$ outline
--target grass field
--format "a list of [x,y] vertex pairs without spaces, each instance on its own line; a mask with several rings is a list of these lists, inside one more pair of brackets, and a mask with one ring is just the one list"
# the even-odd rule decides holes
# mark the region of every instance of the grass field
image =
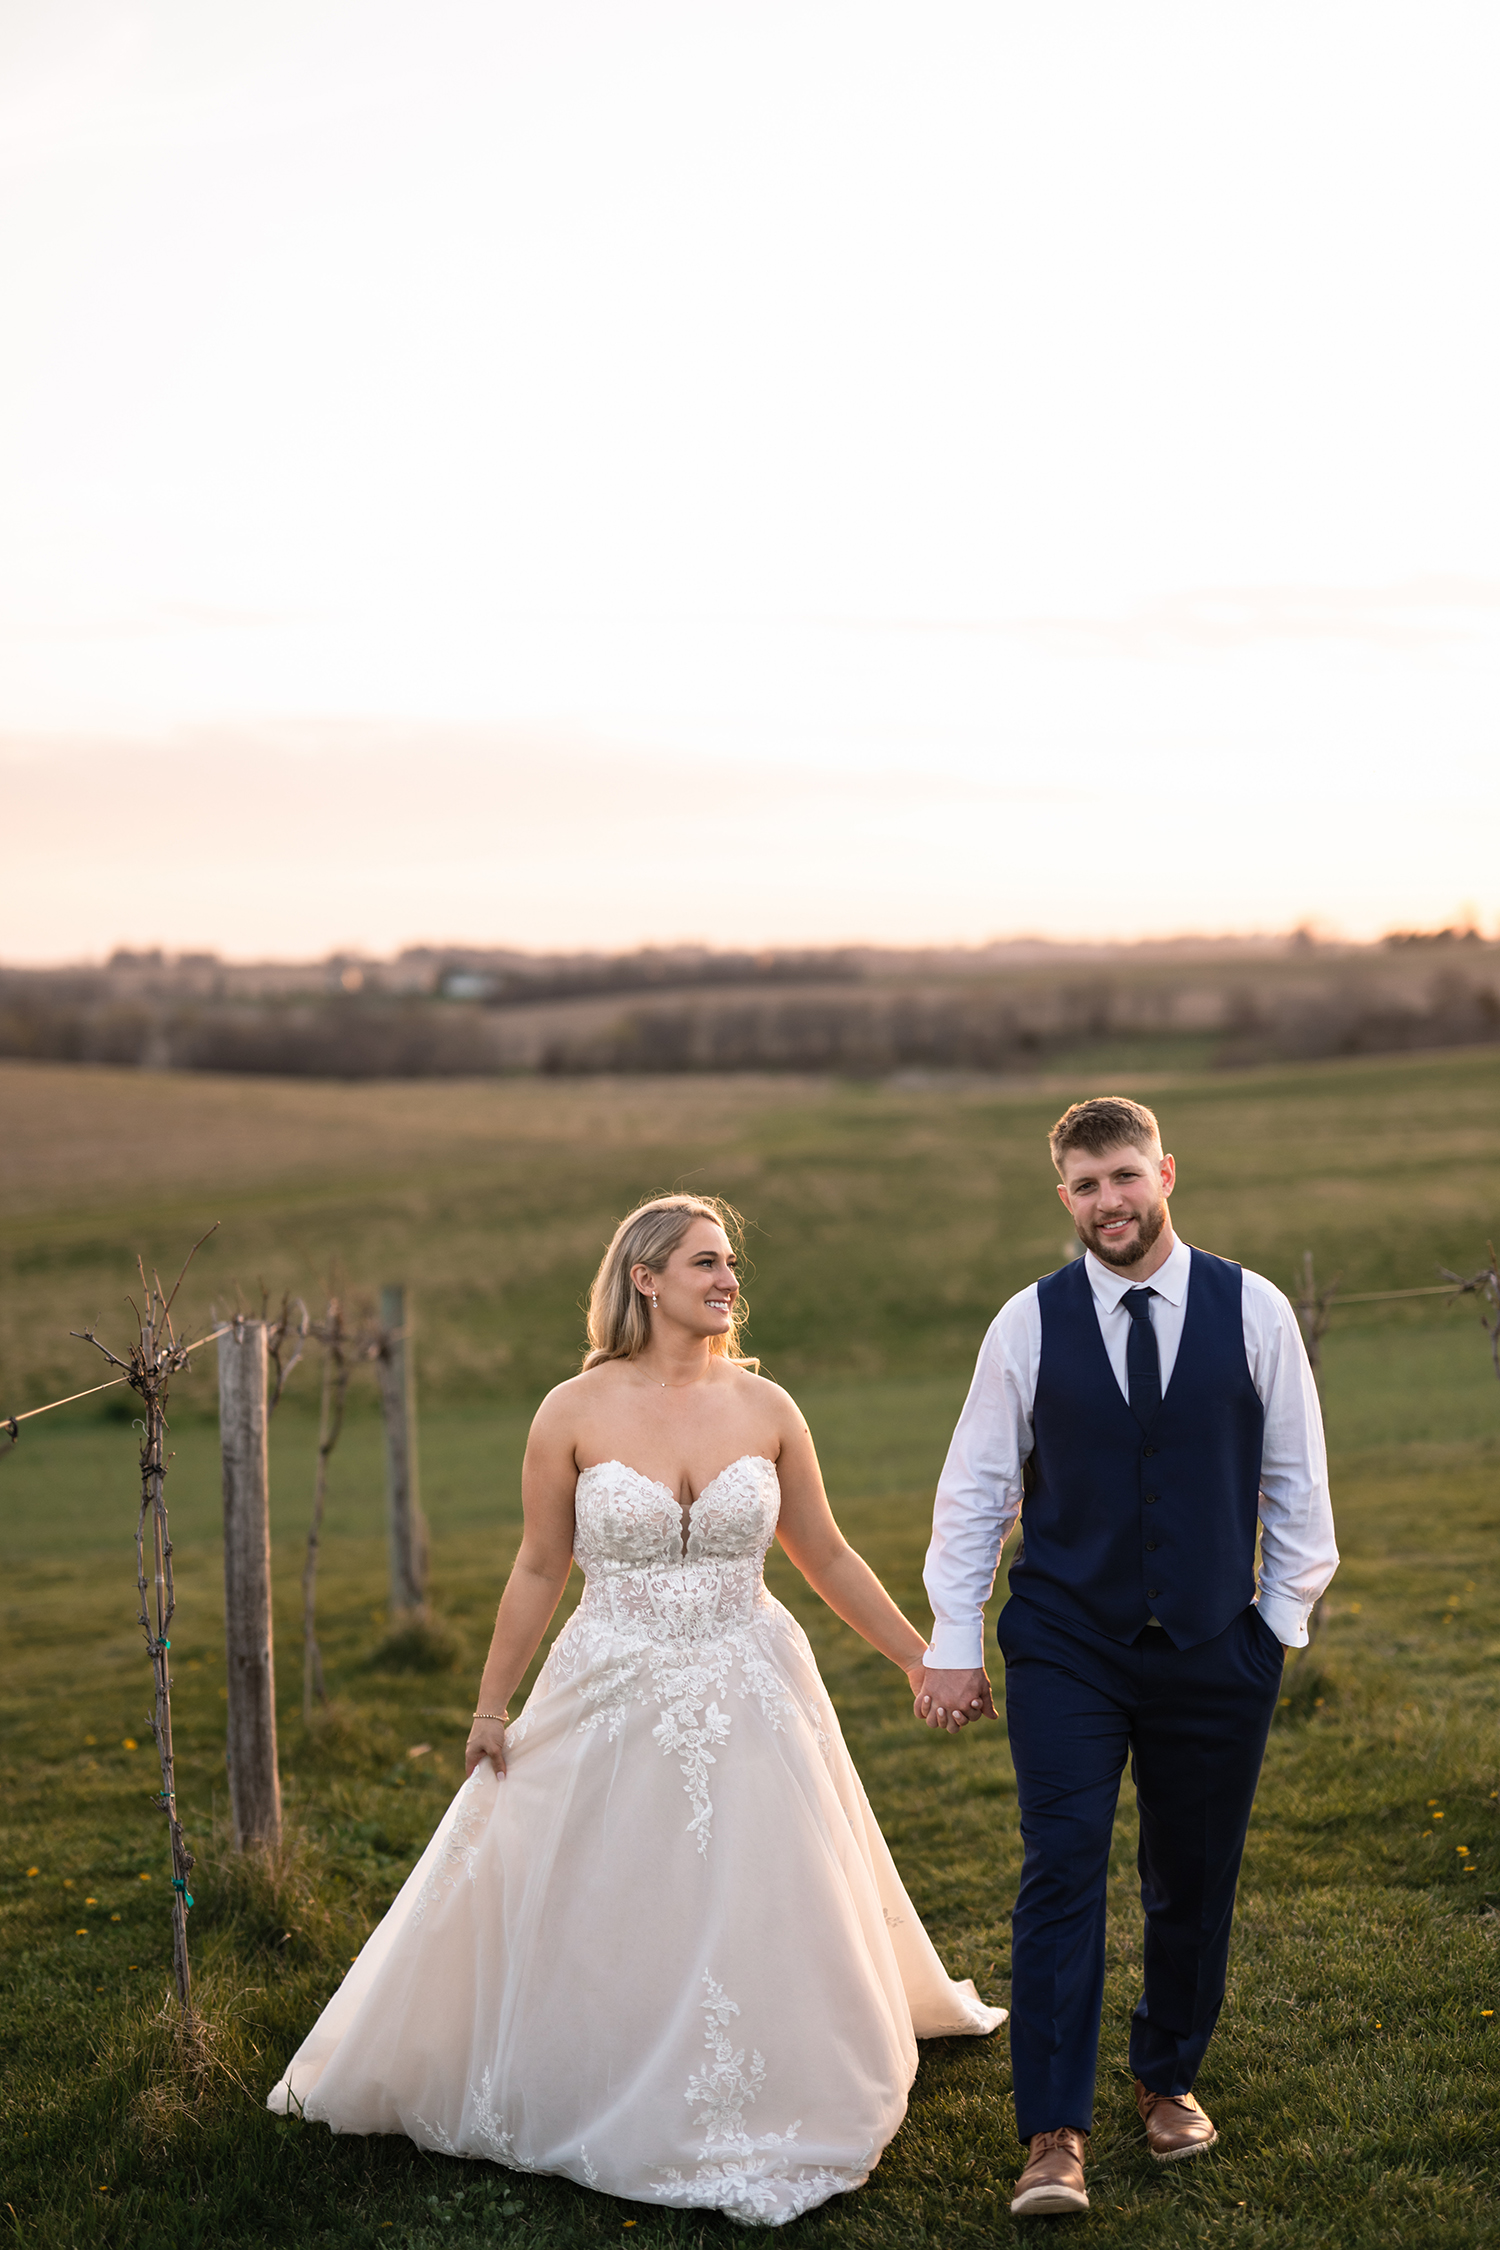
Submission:
[[[164,1266],[214,1217],[224,1222],[191,1284],[190,1318],[265,1286],[313,1294],[337,1262],[352,1291],[403,1278],[419,1302],[424,1490],[434,1534],[434,1597],[464,1654],[451,1671],[386,1671],[379,1424],[362,1396],[335,1462],[322,1604],[333,1707],[306,1731],[296,1709],[297,1582],[312,1463],[311,1380],[281,1408],[272,1437],[283,1765],[291,1841],[278,1869],[236,1861],[224,1837],[222,1610],[211,1377],[182,1391],[171,1486],[180,1598],[176,1708],[185,1819],[199,1859],[191,1937],[216,2058],[195,2104],[170,2098],[166,1864],[145,1720],[149,1676],[133,1617],[133,1439],[113,1401],[34,1421],[0,1467],[6,1541],[0,1928],[1,2221],[35,2245],[481,2244],[730,2243],[737,2228],[269,2119],[262,2095],[398,1884],[458,1779],[474,1671],[517,1532],[516,1467],[534,1399],[577,1361],[578,1302],[611,1219],[637,1195],[686,1179],[730,1193],[752,1218],[754,1345],[808,1409],[842,1520],[915,1617],[931,1488],[982,1327],[1003,1295],[1059,1260],[1064,1234],[1039,1134],[1063,1101],[1098,1084],[1081,1075],[1048,1089],[732,1080],[347,1088],[1,1067],[0,1413],[92,1379],[67,1330],[119,1303],[137,1245]],[[1054,2225],[1104,2243],[1482,2244],[1500,2227],[1495,2140],[1500,1972],[1500,1392],[1472,1312],[1421,1302],[1336,1315],[1324,1378],[1344,1562],[1315,1651],[1291,1663],[1249,1842],[1227,2008],[1200,2087],[1222,2145],[1190,2166],[1152,2167],[1135,2131],[1124,2050],[1140,1955],[1129,1788],[1118,1828],[1092,2216]],[[1176,1217],[1186,1235],[1288,1282],[1305,1246],[1351,1290],[1425,1283],[1438,1262],[1471,1269],[1500,1218],[1500,1065],[1481,1054],[1148,1083],[1182,1167]],[[914,1729],[896,1676],[775,1568],[776,1589],[806,1622],[901,1870],[951,1967],[1006,1998],[1009,1909],[1019,1857],[1013,1782],[1001,1729],[949,1743]],[[787,2239],[865,2250],[992,2240],[1016,2169],[1004,2040],[927,2048],[907,2124],[866,2189],[796,2224]]]

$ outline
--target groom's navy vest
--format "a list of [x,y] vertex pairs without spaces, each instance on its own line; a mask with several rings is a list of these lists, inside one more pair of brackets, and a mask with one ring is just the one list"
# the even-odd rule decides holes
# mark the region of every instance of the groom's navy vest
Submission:
[[1038,1283],[1042,1342],[1022,1518],[1023,1548],[1011,1572],[1012,1595],[1127,1644],[1155,1617],[1179,1649],[1215,1638],[1252,1600],[1264,1412],[1246,1362],[1241,1305],[1241,1268],[1194,1248],[1181,1342],[1162,1404],[1148,1428],[1136,1420],[1109,1363],[1083,1257]]

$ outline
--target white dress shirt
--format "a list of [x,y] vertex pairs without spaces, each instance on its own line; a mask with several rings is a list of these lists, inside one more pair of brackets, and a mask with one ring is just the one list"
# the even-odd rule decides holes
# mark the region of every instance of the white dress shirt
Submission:
[[[1036,1283],[1006,1302],[985,1337],[938,1486],[924,1580],[936,1620],[926,1662],[935,1668],[968,1670],[983,1664],[984,1605],[991,1593],[1003,1543],[1022,1509],[1022,1466],[1033,1447],[1033,1410],[1042,1347],[1042,1319]],[[1242,1318],[1248,1371],[1264,1409],[1260,1505],[1261,1532],[1258,1601],[1261,1615],[1286,1647],[1306,1645],[1308,1615],[1335,1573],[1337,1559],[1320,1404],[1296,1316],[1286,1296],[1248,1268],[1243,1271]],[[1149,1286],[1163,1393],[1167,1392],[1181,1341],[1191,1273],[1190,1248],[1180,1240],[1145,1284],[1085,1253],[1086,1268],[1105,1349],[1122,1394],[1128,1399],[1127,1350],[1130,1316],[1122,1301],[1130,1288]]]

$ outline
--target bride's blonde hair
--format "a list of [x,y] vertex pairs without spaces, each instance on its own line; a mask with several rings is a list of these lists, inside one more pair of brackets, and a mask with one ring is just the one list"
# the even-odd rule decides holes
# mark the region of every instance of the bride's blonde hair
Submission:
[[[659,1274],[695,1220],[705,1217],[722,1227],[737,1253],[742,1243],[743,1221],[733,1206],[720,1197],[677,1194],[659,1197],[641,1204],[618,1225],[592,1284],[587,1307],[588,1350],[582,1362],[584,1371],[616,1359],[634,1360],[650,1341],[650,1317],[647,1303],[633,1282],[630,1269],[640,1264]],[[729,1332],[709,1339],[709,1352],[758,1371],[759,1361],[745,1358],[738,1349],[739,1334],[749,1314],[743,1293],[735,1299]]]

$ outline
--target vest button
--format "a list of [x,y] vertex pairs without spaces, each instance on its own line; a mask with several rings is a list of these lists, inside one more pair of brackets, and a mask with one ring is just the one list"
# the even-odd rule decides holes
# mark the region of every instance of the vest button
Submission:
[[1143,1448],[1143,1457],[1148,1459],[1155,1457],[1159,1449],[1152,1445],[1148,1445]]
[[1145,1552],[1153,1552],[1157,1551],[1157,1543],[1153,1542],[1147,1542],[1145,1548]]
[[1147,1595],[1148,1599],[1154,1600],[1158,1598],[1160,1593],[1160,1588],[1151,1587],[1147,1589]]
[[1159,1497],[1156,1493],[1150,1493],[1144,1496],[1144,1504],[1155,1504]]

